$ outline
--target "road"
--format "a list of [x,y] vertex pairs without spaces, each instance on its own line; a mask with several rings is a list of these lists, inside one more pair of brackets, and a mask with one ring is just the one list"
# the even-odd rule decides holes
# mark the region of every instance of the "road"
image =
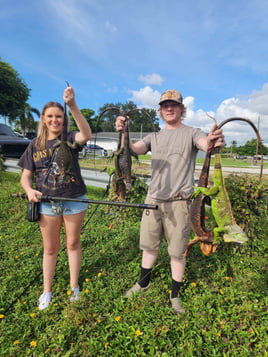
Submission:
[[[258,166],[253,166],[251,167],[240,167],[242,168],[234,167],[224,167],[222,168],[223,172],[229,174],[233,173],[242,174],[256,174],[256,175],[260,174],[260,167]],[[266,175],[268,175],[268,169],[266,168],[263,169],[263,174]],[[202,167],[201,165],[197,165],[196,168],[197,171],[201,171]],[[211,166],[210,169],[211,173],[213,170],[213,166]]]

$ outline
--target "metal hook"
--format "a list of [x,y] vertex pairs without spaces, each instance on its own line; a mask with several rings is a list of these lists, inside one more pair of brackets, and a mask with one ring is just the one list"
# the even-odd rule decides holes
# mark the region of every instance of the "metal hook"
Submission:
[[52,213],[59,215],[61,215],[62,214],[64,210],[64,206],[63,205],[57,206],[55,205],[54,201],[50,201],[52,205],[51,212],[52,210]]

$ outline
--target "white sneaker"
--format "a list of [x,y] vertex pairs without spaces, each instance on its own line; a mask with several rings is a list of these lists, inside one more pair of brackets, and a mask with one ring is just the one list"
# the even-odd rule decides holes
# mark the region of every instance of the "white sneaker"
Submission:
[[42,310],[48,307],[50,303],[52,295],[52,292],[47,292],[49,293],[43,293],[40,297],[38,301],[38,306],[40,310]]
[[72,294],[70,298],[69,299],[71,302],[79,300],[80,288],[78,287],[74,288],[71,288]]

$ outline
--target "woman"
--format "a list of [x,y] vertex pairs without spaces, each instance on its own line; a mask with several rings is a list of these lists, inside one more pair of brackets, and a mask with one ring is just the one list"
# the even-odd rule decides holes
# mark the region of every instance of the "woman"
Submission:
[[[30,202],[39,202],[38,195],[48,195],[76,198],[85,197],[86,187],[82,179],[78,162],[79,147],[91,139],[92,135],[89,125],[77,106],[73,88],[69,86],[64,91],[64,100],[71,112],[79,130],[66,133],[68,145],[63,147],[67,160],[69,154],[69,165],[62,174],[61,163],[59,159],[60,143],[66,142],[66,138],[62,137],[67,124],[68,118],[62,105],[56,102],[49,102],[43,108],[39,124],[37,137],[31,142],[17,164],[23,168],[21,179],[21,184],[27,195]],[[52,295],[52,285],[60,244],[60,231],[62,223],[64,223],[66,235],[66,242],[70,274],[70,286],[72,291],[71,302],[79,299],[79,288],[78,281],[82,255],[80,243],[80,232],[84,216],[87,208],[87,204],[67,201],[62,202],[40,202],[40,214],[39,223],[43,239],[44,250],[43,257],[43,268],[44,290],[39,299],[38,305],[40,309],[48,308]],[[35,176],[35,188],[33,188],[33,180]]]

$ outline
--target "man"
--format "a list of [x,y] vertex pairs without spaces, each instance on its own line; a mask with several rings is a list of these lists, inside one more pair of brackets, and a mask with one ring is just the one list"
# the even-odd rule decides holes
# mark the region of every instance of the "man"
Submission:
[[[140,247],[143,252],[142,259],[140,277],[139,281],[125,293],[125,297],[130,297],[135,293],[149,289],[151,272],[158,255],[158,250],[164,234],[167,240],[170,259],[172,279],[172,286],[170,300],[173,311],[177,314],[185,312],[180,303],[179,294],[185,270],[185,260],[184,253],[190,237],[189,215],[190,199],[193,190],[193,186],[196,155],[199,149],[206,151],[211,140],[213,140],[215,146],[224,146],[224,139],[221,130],[217,130],[207,135],[199,129],[190,127],[182,123],[186,111],[181,94],[178,90],[168,90],[161,95],[159,104],[161,117],[165,122],[165,128],[159,132],[149,134],[142,140],[131,144],[131,149],[138,154],[144,154],[150,150],[152,154],[151,167],[152,172],[150,185],[147,194],[146,203],[158,204],[158,210],[150,211],[149,215],[143,214],[140,232]],[[125,117],[119,116],[116,121],[116,130],[121,132],[124,128]]]

